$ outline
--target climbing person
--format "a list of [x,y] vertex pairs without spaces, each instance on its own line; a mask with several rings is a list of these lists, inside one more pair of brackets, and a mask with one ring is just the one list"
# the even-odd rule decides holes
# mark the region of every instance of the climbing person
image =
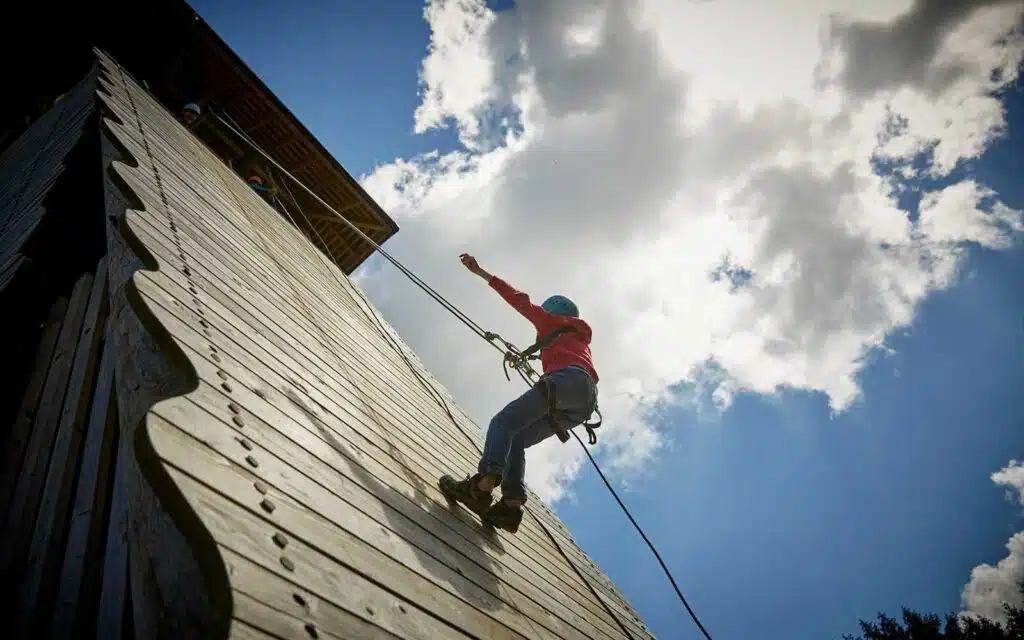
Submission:
[[[568,439],[568,430],[585,423],[597,407],[597,389],[598,375],[593,364],[590,349],[592,329],[579,315],[577,307],[570,299],[559,295],[549,297],[539,306],[532,303],[528,295],[516,290],[503,280],[486,272],[472,255],[464,254],[459,257],[468,270],[484,280],[511,306],[533,324],[537,332],[543,375],[533,387],[508,404],[491,419],[485,439],[484,451],[475,474],[458,482],[448,474],[439,479],[439,488],[447,498],[461,503],[480,517],[484,523],[515,533],[520,525],[527,496],[525,484],[525,450],[555,434],[564,442]],[[502,498],[494,503],[491,492],[500,485]]]
[[201,110],[198,104],[191,102],[183,105],[181,117],[183,122],[188,128],[192,128],[199,120],[201,116]]
[[266,200],[270,202],[277,193],[277,189],[272,186],[267,186],[263,177],[258,172],[252,171],[245,181],[247,185],[262,196]]

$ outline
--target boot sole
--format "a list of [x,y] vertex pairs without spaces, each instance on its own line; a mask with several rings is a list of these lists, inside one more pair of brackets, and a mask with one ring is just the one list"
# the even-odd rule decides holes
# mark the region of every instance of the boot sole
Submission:
[[442,480],[446,477],[451,477],[449,476],[443,476],[442,479],[439,479],[437,484],[439,489],[449,502],[460,504],[467,510],[475,515],[483,521],[483,515],[489,507],[490,505],[480,511],[475,510],[472,505],[468,504],[458,496],[454,495],[447,491]]

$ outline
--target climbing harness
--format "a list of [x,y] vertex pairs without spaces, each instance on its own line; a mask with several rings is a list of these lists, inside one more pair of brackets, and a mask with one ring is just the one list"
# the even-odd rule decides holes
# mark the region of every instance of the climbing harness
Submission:
[[[529,386],[535,384],[534,379],[539,379],[529,362],[534,352],[527,355],[497,334],[487,331],[392,256],[357,226],[339,213],[311,189],[283,167],[237,126],[233,126],[218,114],[211,110],[215,118],[265,158],[279,171],[304,190],[428,295],[491,346],[504,352],[505,362],[512,361],[511,365]],[[711,637],[682,593],[674,577],[654,545],[626,507],[592,455],[577,433],[573,430],[572,434],[580,444],[591,463],[615,500],[656,558],[682,604],[706,640],[711,640]],[[538,525],[547,535],[557,550],[627,637],[634,637],[619,617],[612,610],[567,554],[541,519],[531,512]],[[381,324],[379,319],[373,315],[380,332],[404,359],[417,379],[431,390],[458,430],[463,430],[444,400],[432,385],[427,382],[409,360],[403,349],[394,344],[393,339]],[[545,346],[538,346],[542,339],[524,351],[540,351]],[[467,438],[475,445],[475,441],[463,431]],[[298,208],[298,203],[292,194],[292,200]],[[319,232],[314,229],[317,235],[324,242]],[[558,337],[549,335],[552,341]]]
[[[579,331],[570,324],[565,324],[542,336],[532,345],[520,351],[512,344],[493,332],[484,333],[487,340],[500,342],[506,350],[503,360],[503,367],[507,380],[511,380],[509,369],[515,370],[532,387],[538,389],[545,398],[547,406],[546,418],[557,438],[563,443],[569,440],[568,430],[557,421],[556,396],[556,388],[549,375],[538,375],[530,364],[530,360],[539,360],[543,350],[553,345],[556,340],[563,335]],[[585,428],[588,435],[588,443],[592,446],[597,443],[596,429],[603,423],[603,417],[595,399],[592,412],[599,416],[596,423],[584,422],[577,425]]]
[[[550,376],[546,375],[541,377],[535,387],[544,396],[547,407],[547,412],[545,416],[552,430],[558,439],[563,443],[569,441],[569,429],[564,428],[557,420],[558,411],[556,405],[557,389]],[[597,437],[594,430],[601,425],[602,419],[599,419],[597,423],[590,423],[584,422],[577,426],[585,426],[588,436],[588,443],[592,446],[597,443]],[[593,411],[595,411],[600,415],[595,403]]]

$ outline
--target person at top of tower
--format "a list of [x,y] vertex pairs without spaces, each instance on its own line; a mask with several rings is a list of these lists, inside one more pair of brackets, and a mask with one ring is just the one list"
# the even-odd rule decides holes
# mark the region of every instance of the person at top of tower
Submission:
[[[516,533],[523,515],[522,508],[527,499],[525,483],[525,450],[557,434],[564,441],[568,430],[584,423],[597,408],[597,385],[599,378],[593,363],[590,348],[592,328],[580,318],[577,306],[568,298],[558,295],[549,297],[539,306],[532,303],[528,295],[515,289],[503,280],[485,271],[471,254],[463,254],[459,258],[469,271],[485,280],[506,302],[533,324],[542,347],[540,353],[543,375],[536,385],[508,404],[491,419],[485,439],[484,451],[475,474],[459,481],[447,474],[439,479],[439,488],[448,499],[459,502],[478,515],[484,523]],[[494,503],[491,492],[500,485],[502,498]]]
[[183,123],[189,128],[193,127],[199,120],[201,116],[201,110],[198,104],[189,102],[183,106],[181,116]]

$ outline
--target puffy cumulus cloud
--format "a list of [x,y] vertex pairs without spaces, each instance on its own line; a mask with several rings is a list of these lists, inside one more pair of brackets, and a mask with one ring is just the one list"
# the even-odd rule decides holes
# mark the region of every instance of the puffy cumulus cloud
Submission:
[[[963,588],[962,601],[966,614],[979,615],[1000,622],[1005,622],[1004,601],[1018,606],[1022,604],[1021,594],[1018,586],[1024,579],[1024,532],[1019,532],[1012,536],[1006,544],[1008,554],[995,565],[981,564],[972,569],[970,582]],[[1024,506],[1024,465],[1012,459],[1007,466],[991,476],[992,481],[997,485],[1007,487],[1007,499]]]
[[986,209],[983,202],[987,199],[996,199],[996,194],[990,189],[984,188],[974,181],[968,179],[940,190],[925,194],[920,206],[920,227],[925,235],[935,241],[952,243],[968,241],[995,248],[1007,248],[1013,234],[1024,231],[1024,225],[1020,213],[997,201]]
[[1012,459],[1009,464],[1004,468],[992,475],[991,480],[998,485],[1007,487],[1006,497],[1009,501],[1018,503],[1024,507],[1024,463]]
[[[991,65],[989,45],[992,32],[984,21],[993,21],[999,31],[1020,15],[1019,0],[914,0],[910,8],[893,20],[885,22],[849,20],[838,14],[831,15],[832,43],[845,52],[839,77],[844,87],[857,97],[871,96],[879,92],[908,86],[923,90],[933,97],[941,97],[952,87],[962,80],[978,82],[978,68]],[[956,33],[970,18],[984,14],[972,26],[981,28],[967,33]],[[980,37],[981,43],[966,40],[971,36]],[[982,76],[992,71],[984,68]]]
[[1005,622],[1006,617],[1002,603],[1020,605],[1020,592],[1017,585],[1024,577],[1024,532],[1019,532],[1012,536],[1006,544],[1008,554],[995,565],[983,564],[976,566],[971,573],[971,580],[962,592],[962,601],[968,615],[978,615],[999,622]]
[[[1006,128],[999,92],[1015,80],[1024,49],[1018,26],[1024,11],[1020,2],[941,3],[837,0],[827,3],[678,2],[665,0],[525,0],[497,14],[479,0],[433,0],[424,12],[434,34],[422,66],[423,103],[414,115],[416,131],[450,126],[460,135],[461,151],[394,160],[363,177],[364,186],[399,220],[404,230],[388,243],[391,251],[481,324],[522,344],[533,341],[528,326],[458,264],[457,255],[470,250],[483,265],[539,299],[557,291],[574,297],[595,330],[594,355],[602,374],[603,455],[624,474],[640,470],[673,437],[655,408],[680,401],[672,390],[697,386],[720,407],[739,389],[768,393],[787,386],[822,391],[839,412],[858,399],[857,374],[871,350],[884,347],[887,334],[911,322],[922,298],[954,282],[965,244],[1004,248],[1021,228],[1021,215],[977,182],[950,182],[924,197],[920,217],[900,209],[897,198],[922,163],[938,178],[981,154]],[[472,416],[482,423],[520,388],[506,383],[495,354],[392,269],[373,260],[357,276],[360,284]],[[581,466],[581,451],[552,441],[530,451],[529,482],[549,501],[562,497]]]
[[[414,132],[421,133],[442,124],[446,119],[453,118],[464,135],[461,140],[468,145],[480,132],[478,114],[493,97],[494,64],[488,54],[481,35],[485,33],[493,20],[493,14],[473,0],[449,0],[445,2],[428,3],[424,11],[424,18],[431,24],[432,30],[428,56],[424,60],[420,75],[423,86],[422,100],[414,115]],[[457,65],[464,69],[463,73],[451,74],[450,70]]]

